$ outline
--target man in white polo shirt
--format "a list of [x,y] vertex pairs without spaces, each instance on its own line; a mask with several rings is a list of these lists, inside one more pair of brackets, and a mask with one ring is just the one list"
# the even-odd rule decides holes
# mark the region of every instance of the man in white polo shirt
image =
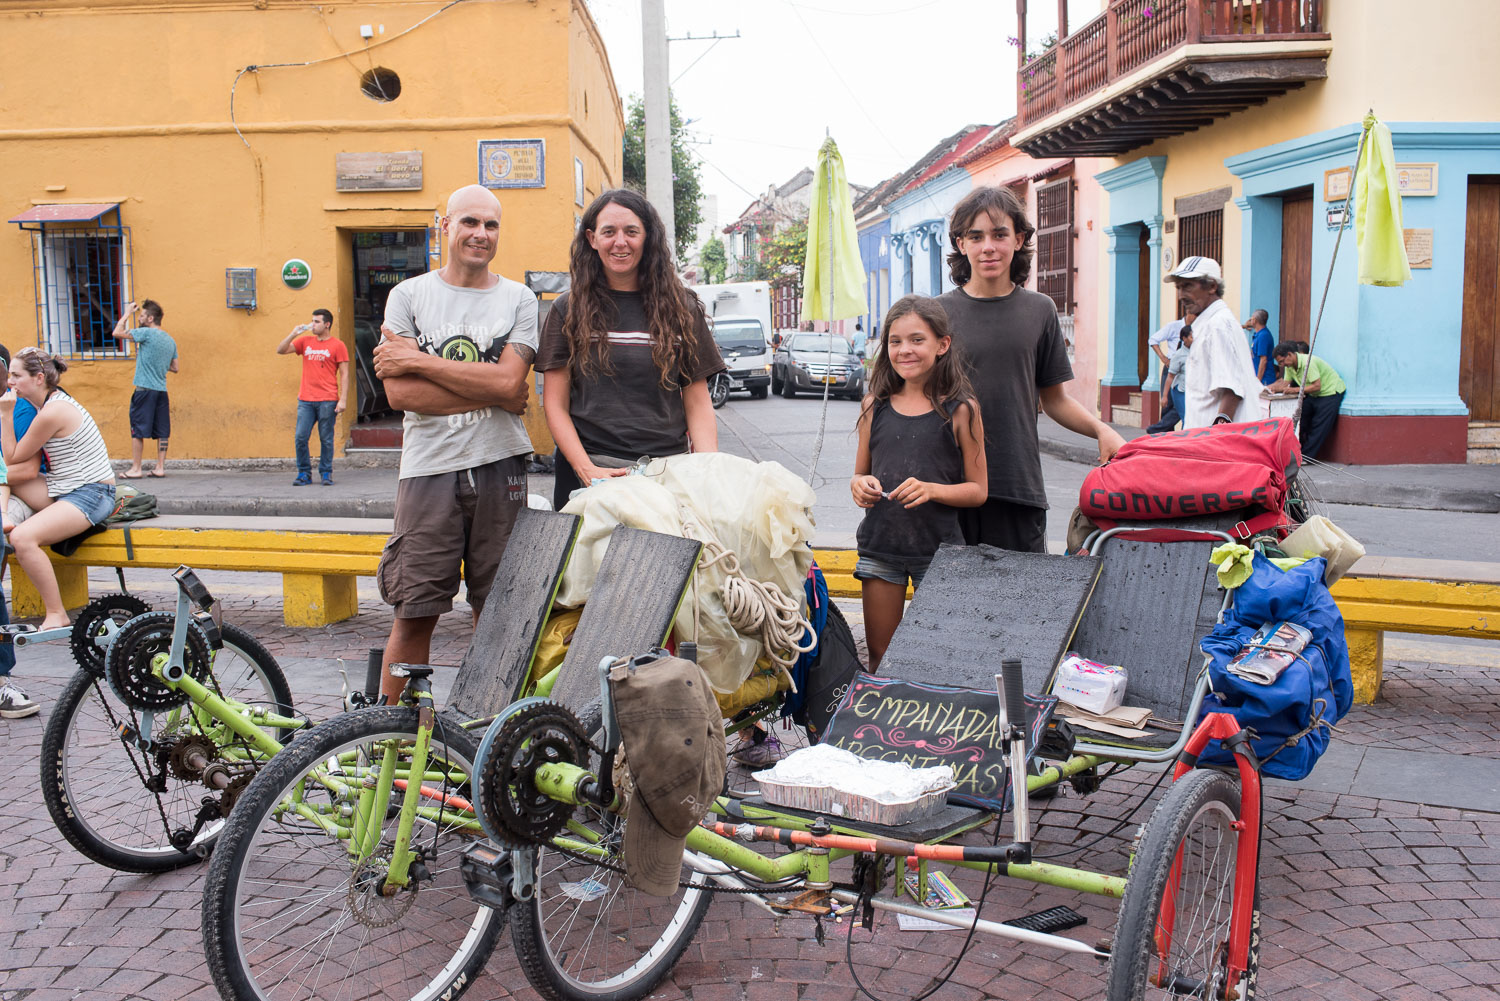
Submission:
[[1256,419],[1260,385],[1240,323],[1222,299],[1225,289],[1219,264],[1210,258],[1189,255],[1165,279],[1175,287],[1185,312],[1198,314],[1193,324],[1194,342],[1186,363],[1184,385],[1185,401],[1183,429]]

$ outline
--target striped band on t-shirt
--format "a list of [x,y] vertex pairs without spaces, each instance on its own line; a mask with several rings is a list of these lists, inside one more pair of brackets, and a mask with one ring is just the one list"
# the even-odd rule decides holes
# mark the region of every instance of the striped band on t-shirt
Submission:
[[76,407],[81,416],[81,423],[70,435],[49,440],[46,447],[50,471],[47,477],[48,495],[55,498],[66,495],[86,484],[96,482],[113,482],[114,474],[107,448],[96,424],[86,409],[63,390],[55,390],[52,396]]

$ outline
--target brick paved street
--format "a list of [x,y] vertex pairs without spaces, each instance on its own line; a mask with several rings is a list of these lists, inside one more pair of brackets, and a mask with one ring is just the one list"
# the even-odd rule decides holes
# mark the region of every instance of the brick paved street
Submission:
[[[1268,838],[1263,850],[1262,996],[1280,999],[1493,1000],[1500,973],[1500,814],[1275,784],[1267,793]],[[7,836],[0,861],[0,1001],[213,998],[199,943],[200,866],[157,877],[117,873],[87,862],[61,840],[39,800],[36,757],[47,712],[73,667],[63,648],[21,650],[16,678],[45,708],[40,718],[0,721],[12,767],[0,800]],[[844,957],[846,925],[833,925],[827,946],[817,946],[808,919],[776,920],[747,904],[726,897],[715,902],[694,944],[656,997],[697,1001],[845,1001],[858,995]],[[1385,702],[1355,710],[1341,725],[1341,743],[1351,748],[1464,755],[1467,761],[1500,758],[1500,675],[1476,649],[1475,666],[1417,659],[1389,669]],[[337,705],[340,656],[357,684],[368,647],[381,644],[389,621],[369,581],[361,581],[362,615],[322,630],[289,630],[280,625],[279,578],[268,575],[214,575],[206,581],[226,601],[227,617],[261,639],[286,667],[300,705],[315,716]],[[980,937],[937,999],[1096,998],[1103,988],[1102,968],[1089,959],[1033,953]],[[1038,852],[1085,848],[1059,862],[1121,873],[1133,825],[1111,834],[1133,812],[1157,775],[1144,769],[1115,777],[1090,798],[1067,793],[1044,807]],[[901,932],[887,919],[853,938],[858,977],[882,998],[907,998],[924,988],[963,944],[963,932]],[[1069,934],[1091,942],[1111,935],[1115,909],[1110,901],[998,881],[988,896],[984,914],[1001,920],[1064,903],[1087,915],[1089,924]],[[506,936],[468,998],[533,998],[509,949]],[[442,623],[433,660],[456,664],[468,639],[463,605]],[[133,575],[131,586],[159,608],[171,599],[166,573]],[[958,882],[977,896],[980,881],[964,873]],[[100,574],[93,592],[109,590],[113,576]]]

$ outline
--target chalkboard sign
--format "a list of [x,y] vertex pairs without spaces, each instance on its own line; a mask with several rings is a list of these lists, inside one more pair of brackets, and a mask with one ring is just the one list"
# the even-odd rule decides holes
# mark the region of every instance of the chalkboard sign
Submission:
[[[822,742],[851,751],[863,758],[902,762],[917,768],[951,764],[958,784],[949,801],[993,809],[1009,808],[1007,769],[1002,749],[997,692],[918,683],[860,673],[855,677],[831,721]],[[1036,747],[1057,703],[1056,696],[1026,696],[1030,749]]]

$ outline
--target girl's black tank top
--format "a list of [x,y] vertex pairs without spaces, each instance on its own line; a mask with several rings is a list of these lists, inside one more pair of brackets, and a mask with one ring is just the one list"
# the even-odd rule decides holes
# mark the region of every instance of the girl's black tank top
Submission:
[[[915,417],[901,415],[886,399],[875,403],[870,434],[871,471],[887,493],[910,477],[929,482],[951,484],[964,481],[963,457],[950,422],[936,409]],[[859,554],[903,560],[931,558],[941,543],[963,544],[957,508],[933,501],[908,510],[898,501],[882,499],[866,512],[855,534]],[[950,417],[957,406],[957,402],[946,405]]]

